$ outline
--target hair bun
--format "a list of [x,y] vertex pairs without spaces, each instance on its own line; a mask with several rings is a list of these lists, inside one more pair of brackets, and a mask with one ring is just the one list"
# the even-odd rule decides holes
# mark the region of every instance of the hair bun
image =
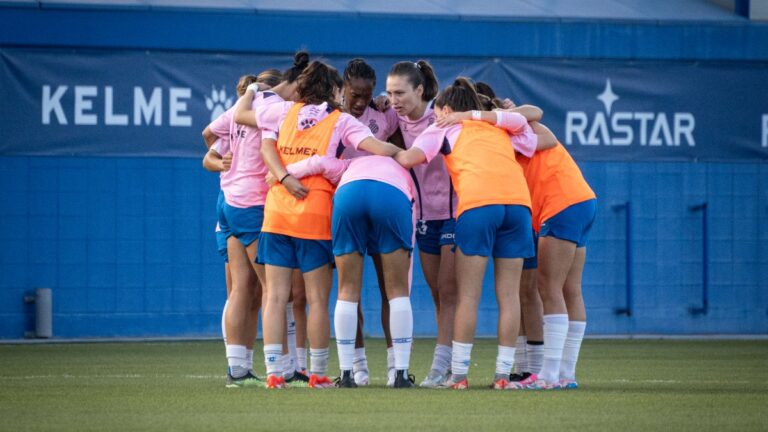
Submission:
[[309,53],[306,51],[300,51],[295,54],[294,59],[294,66],[302,69],[306,67],[309,63]]

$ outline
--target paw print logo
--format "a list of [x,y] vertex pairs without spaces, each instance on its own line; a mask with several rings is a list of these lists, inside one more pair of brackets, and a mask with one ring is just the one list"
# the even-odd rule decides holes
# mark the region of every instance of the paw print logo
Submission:
[[306,118],[300,121],[300,126],[301,130],[305,130],[310,128],[316,125],[318,121],[314,118]]
[[211,122],[217,118],[233,105],[233,97],[227,98],[226,92],[223,86],[219,91],[213,85],[210,96],[205,96],[206,106],[211,113]]
[[369,128],[373,134],[374,134],[378,133],[379,129],[379,127],[375,119],[371,119],[369,123]]

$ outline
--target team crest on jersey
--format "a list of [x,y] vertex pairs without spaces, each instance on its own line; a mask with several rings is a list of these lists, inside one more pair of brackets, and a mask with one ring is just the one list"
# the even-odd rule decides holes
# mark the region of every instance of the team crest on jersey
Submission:
[[219,91],[212,85],[211,95],[205,97],[206,105],[207,109],[211,112],[211,122],[216,119],[233,105],[233,97],[227,97],[225,87],[223,87]]
[[305,130],[315,126],[318,122],[319,121],[315,118],[306,118],[302,120],[301,120],[299,125],[300,125],[301,130]]
[[369,122],[369,128],[371,131],[371,132],[375,134],[378,133],[379,129],[379,127],[375,119],[371,119]]

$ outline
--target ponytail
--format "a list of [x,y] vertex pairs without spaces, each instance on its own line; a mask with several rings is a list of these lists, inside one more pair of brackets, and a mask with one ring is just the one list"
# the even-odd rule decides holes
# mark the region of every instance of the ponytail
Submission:
[[470,79],[465,77],[458,77],[452,84],[444,89],[438,96],[435,101],[436,107],[440,108],[447,106],[453,110],[459,112],[465,111],[480,110],[483,106],[479,98],[474,85]]

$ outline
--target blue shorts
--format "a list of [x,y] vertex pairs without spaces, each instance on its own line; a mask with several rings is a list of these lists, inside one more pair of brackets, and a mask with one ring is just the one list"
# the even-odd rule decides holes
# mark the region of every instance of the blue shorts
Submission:
[[218,220],[221,231],[226,232],[226,239],[230,236],[234,236],[246,247],[258,239],[262,227],[264,216],[264,206],[254,206],[246,208],[241,208],[235,207],[223,202],[218,211]]
[[458,219],[456,225],[456,245],[465,255],[486,256],[492,256],[496,258],[527,258],[534,255],[534,251],[530,210],[526,206],[516,205],[488,205],[464,211]]
[[533,237],[534,252],[534,256],[524,259],[523,268],[525,270],[530,270],[538,268],[538,262],[537,258],[538,250],[538,236],[535,231],[532,231]]
[[451,219],[424,221],[420,219],[417,223],[416,239],[420,251],[424,253],[435,255],[440,255],[442,245],[455,245],[455,239],[456,219]]
[[330,240],[312,240],[302,239],[280,234],[262,232],[259,237],[259,242],[257,252],[257,263],[290,268],[299,268],[303,274],[333,262]]
[[356,252],[363,255],[367,253],[371,255],[390,253],[399,249],[405,249],[410,252],[413,248],[412,239],[413,234],[412,203],[403,192],[395,187],[382,182],[371,180],[356,180],[341,186],[334,195],[332,219],[333,255],[338,256]]
[[596,199],[592,199],[572,205],[568,207],[542,223],[540,230],[539,237],[545,237],[550,236],[575,243],[578,248],[586,246],[587,240],[596,216]]
[[[217,245],[217,249],[220,254],[224,260],[225,263],[228,263],[227,244],[227,238],[230,235],[228,231],[222,230],[217,220],[216,230],[215,233]],[[217,201],[216,209],[217,219],[219,214],[221,207],[225,201],[223,191],[220,191]]]

